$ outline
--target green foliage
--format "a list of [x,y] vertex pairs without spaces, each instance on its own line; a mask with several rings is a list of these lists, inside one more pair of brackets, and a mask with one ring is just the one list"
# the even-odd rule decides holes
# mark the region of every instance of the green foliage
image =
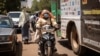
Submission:
[[33,0],[33,4],[31,10],[33,12],[40,9],[38,9],[38,4],[37,0]]
[[0,6],[0,14],[5,13],[5,11],[13,11],[20,10],[20,0],[0,0],[1,5]]
[[15,11],[20,9],[20,0],[6,0],[5,5],[6,3],[5,7],[7,10],[8,11],[14,11],[15,9]]
[[51,0],[40,0],[39,2],[36,0],[33,1],[32,9],[31,7],[32,12],[40,10],[46,9],[50,10],[52,8],[50,7],[51,3],[50,4]]
[[0,0],[0,15],[4,9],[5,5],[4,0]]

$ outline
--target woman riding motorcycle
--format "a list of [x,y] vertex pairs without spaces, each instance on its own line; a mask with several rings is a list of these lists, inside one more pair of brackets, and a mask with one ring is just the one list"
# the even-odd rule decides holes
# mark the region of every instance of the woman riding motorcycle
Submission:
[[[37,27],[36,32],[34,37],[34,41],[37,42],[38,42],[41,37],[40,38],[41,34],[42,36],[43,30],[42,33],[40,28],[45,25],[47,24],[51,25],[56,28],[58,28],[57,22],[55,21],[55,17],[51,14],[52,13],[47,10],[43,10],[41,13],[39,18],[36,24],[36,29]],[[54,31],[53,34],[55,33]]]
[[[44,33],[41,29],[41,27],[47,24],[53,26],[56,30],[58,28],[57,21],[56,23],[55,18],[52,14],[52,13],[47,10],[43,10],[41,13],[39,18],[36,24],[36,29],[37,27],[34,39],[34,41],[40,43],[38,42],[42,40],[40,40],[43,33]],[[52,32],[52,34],[55,34],[55,32]]]

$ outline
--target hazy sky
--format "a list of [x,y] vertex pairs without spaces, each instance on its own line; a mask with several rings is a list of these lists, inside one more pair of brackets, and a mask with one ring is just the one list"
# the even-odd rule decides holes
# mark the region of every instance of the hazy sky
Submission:
[[27,5],[30,9],[32,5],[32,1],[34,0],[27,0]]

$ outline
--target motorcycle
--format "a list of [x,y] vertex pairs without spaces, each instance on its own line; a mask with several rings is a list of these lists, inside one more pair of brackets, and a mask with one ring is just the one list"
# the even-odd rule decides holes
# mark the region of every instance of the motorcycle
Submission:
[[53,56],[53,55],[55,51],[54,52],[55,44],[55,35],[51,33],[55,30],[55,29],[49,25],[45,25],[44,27],[43,25],[42,31],[46,33],[43,33],[41,39],[40,40],[42,41],[39,42],[40,48],[40,54],[39,52],[40,56]]

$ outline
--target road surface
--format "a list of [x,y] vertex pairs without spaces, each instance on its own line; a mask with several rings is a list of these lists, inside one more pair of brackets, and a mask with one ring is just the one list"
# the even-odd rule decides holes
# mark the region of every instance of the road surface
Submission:
[[[22,39],[21,34],[18,34],[18,39],[17,52],[16,56],[39,56],[38,53],[38,46],[35,42],[34,44],[32,40],[29,44],[24,44],[22,43]],[[57,51],[55,55],[56,56],[78,56],[76,55],[75,55],[71,49],[70,45],[69,47],[68,44],[68,43],[66,39],[64,39],[56,38],[56,43]],[[99,54],[95,52],[90,50],[90,51],[87,52],[89,53],[82,55],[85,56],[100,56]],[[0,53],[0,56],[11,56],[7,53]],[[35,34],[32,33],[31,35],[33,36]]]

